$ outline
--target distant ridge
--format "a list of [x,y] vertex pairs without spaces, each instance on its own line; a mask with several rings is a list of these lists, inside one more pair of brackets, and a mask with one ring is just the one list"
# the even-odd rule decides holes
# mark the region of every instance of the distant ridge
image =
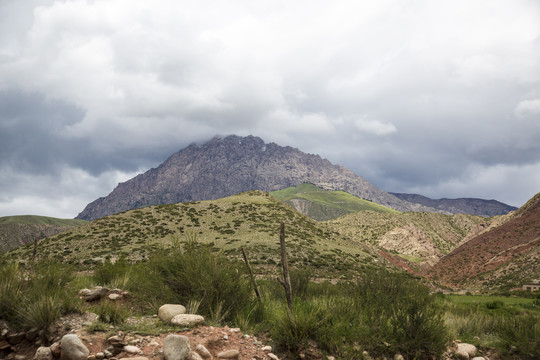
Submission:
[[12,216],[0,217],[0,254],[26,244],[31,243],[36,239],[40,240],[45,237],[51,236],[67,230],[71,228],[85,224],[86,222],[82,220],[64,219],[33,215],[20,215]]
[[507,214],[510,212],[519,209],[495,200],[488,200],[473,198],[465,198],[449,199],[445,198],[439,199],[433,199],[417,194],[413,194],[395,193],[391,192],[391,194],[405,201],[445,211],[454,214],[458,214],[460,213],[488,217]]
[[93,201],[78,215],[77,219],[91,220],[119,212],[151,205],[168,204],[191,201],[212,200],[251,190],[258,190],[269,192],[305,183],[311,183],[326,190],[342,190],[361,198],[401,211],[424,211],[443,212],[418,204],[414,204],[400,199],[378,188],[345,167],[333,164],[317,155],[304,153],[295,148],[280,146],[274,143],[266,144],[262,139],[252,136],[243,137],[232,135],[225,137],[216,137],[201,146],[193,144],[174,154],[159,166],[118,185],[108,196]]

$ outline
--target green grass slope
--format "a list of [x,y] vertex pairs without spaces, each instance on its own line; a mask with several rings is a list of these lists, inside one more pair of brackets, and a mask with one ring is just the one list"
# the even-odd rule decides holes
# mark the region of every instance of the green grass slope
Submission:
[[320,188],[314,185],[305,183],[294,187],[290,187],[282,190],[271,192],[270,194],[311,218],[321,221],[333,219],[346,214],[366,210],[384,213],[400,213],[397,211],[386,207],[354,196],[344,191],[328,191]]
[[54,235],[67,230],[73,227],[79,226],[87,222],[83,220],[63,219],[33,215],[23,215],[19,216],[14,216],[0,217],[0,253],[8,251],[32,242],[36,239],[41,239],[45,237]]
[[[172,246],[192,235],[196,235],[199,242],[208,244],[232,257],[241,257],[240,247],[244,247],[252,264],[259,268],[272,271],[280,261],[279,240],[280,221],[284,220],[286,224],[286,238],[290,265],[294,267],[310,266],[321,276],[352,276],[356,272],[370,266],[376,255],[370,255],[370,248],[361,244],[349,242],[338,233],[296,211],[270,195],[259,191],[252,191],[217,200],[153,206],[124,212],[98,219],[40,242],[38,256],[91,266],[108,258],[123,256],[136,260],[144,260],[150,253],[159,248]],[[32,249],[30,245],[7,254],[14,258],[29,259]]]

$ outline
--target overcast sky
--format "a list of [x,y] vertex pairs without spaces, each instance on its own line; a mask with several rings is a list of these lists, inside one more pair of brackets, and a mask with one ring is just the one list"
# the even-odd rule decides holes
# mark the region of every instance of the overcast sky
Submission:
[[196,1],[81,0],[71,1],[27,0],[0,0],[0,215],[31,214],[73,218],[91,201],[110,193],[117,184],[160,164],[170,155],[193,142],[203,142],[218,134],[256,135],[268,142],[292,146],[345,166],[386,191],[417,193],[434,198],[478,197],[520,206],[540,190],[540,0],[474,0],[302,1],[250,0]]

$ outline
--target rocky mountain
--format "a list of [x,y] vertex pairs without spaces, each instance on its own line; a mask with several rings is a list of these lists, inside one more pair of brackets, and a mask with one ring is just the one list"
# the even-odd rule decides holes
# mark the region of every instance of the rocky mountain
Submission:
[[502,217],[495,222],[485,231],[461,245],[445,256],[434,266],[425,273],[428,277],[451,286],[471,286],[496,287],[513,283],[517,287],[524,281],[529,281],[540,276],[540,192],[515,212]]
[[266,144],[262,139],[253,136],[241,137],[232,135],[225,137],[216,137],[201,146],[193,144],[169,157],[164,163],[119,185],[107,196],[93,201],[78,215],[77,219],[93,220],[108,215],[132,209],[153,205],[216,199],[251,190],[258,190],[269,192],[305,183],[310,183],[327,190],[341,190],[361,198],[401,211],[442,211],[402,200],[378,188],[345,167],[333,164],[317,155],[304,153],[295,148],[280,146],[274,143]]
[[445,198],[439,199],[433,199],[420,195],[416,194],[392,193],[391,194],[402,200],[445,211],[454,214],[460,214],[458,213],[489,217],[499,215],[504,215],[512,211],[518,210],[517,208],[495,200],[488,200],[473,198],[465,198],[449,199]]

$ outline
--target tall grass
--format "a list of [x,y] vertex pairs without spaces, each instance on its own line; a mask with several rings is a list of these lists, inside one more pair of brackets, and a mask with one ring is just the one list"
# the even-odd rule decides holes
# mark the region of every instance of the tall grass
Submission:
[[0,264],[0,318],[10,322],[15,328],[25,328],[32,327],[45,328],[54,322],[63,314],[79,310],[79,304],[76,295],[76,290],[70,287],[70,282],[74,277],[73,268],[67,265],[53,262],[43,262],[35,264],[31,269],[23,269],[18,265],[10,262]]

